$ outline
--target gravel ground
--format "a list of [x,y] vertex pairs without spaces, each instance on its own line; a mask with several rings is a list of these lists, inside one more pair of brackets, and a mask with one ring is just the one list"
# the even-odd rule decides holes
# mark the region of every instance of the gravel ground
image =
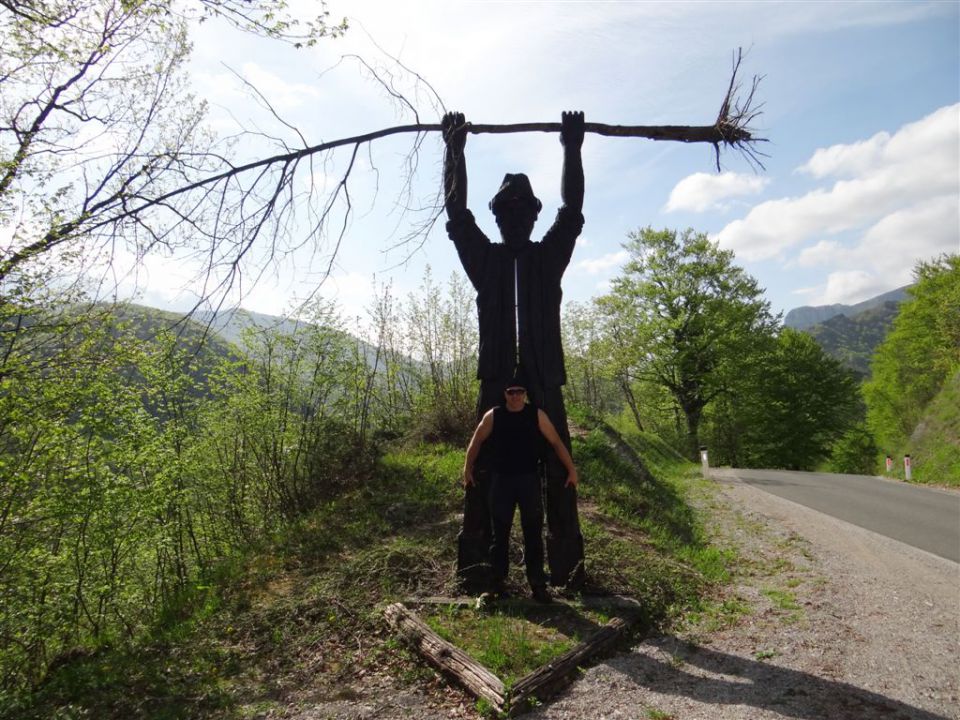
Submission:
[[709,617],[668,636],[653,638],[588,670],[565,694],[527,718],[649,718],[687,720],[758,720],[770,718],[830,719],[960,718],[960,565],[720,476],[720,496],[712,501],[718,539],[739,548],[742,558],[750,558],[726,598],[753,608],[741,616]]
[[[707,493],[699,500],[713,520],[712,530],[721,545],[736,548],[741,559],[733,582],[717,600],[716,609],[664,636],[653,638],[590,667],[558,697],[523,717],[533,720],[575,719],[580,720],[763,720],[775,718],[842,720],[917,718],[921,720],[960,719],[960,565],[859,528],[729,479],[716,470],[717,493]],[[357,692],[334,702],[300,701],[279,716],[301,720],[332,718],[339,720],[478,718],[472,699],[437,677],[401,689],[386,675],[358,682]]]

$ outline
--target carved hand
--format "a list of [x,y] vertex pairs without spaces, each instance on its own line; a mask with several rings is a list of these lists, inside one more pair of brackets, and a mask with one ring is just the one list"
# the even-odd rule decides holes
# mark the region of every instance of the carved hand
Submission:
[[576,149],[581,147],[584,139],[585,130],[584,113],[581,111],[564,111],[562,114],[561,129],[561,142],[564,147]]
[[466,138],[466,123],[464,114],[457,112],[449,112],[444,115],[441,123],[444,142],[446,143],[447,147],[457,155],[462,155],[465,146]]

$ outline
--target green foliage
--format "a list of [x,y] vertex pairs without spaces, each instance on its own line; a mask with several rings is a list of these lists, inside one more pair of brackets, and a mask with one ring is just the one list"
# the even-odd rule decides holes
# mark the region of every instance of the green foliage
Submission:
[[418,294],[411,293],[403,304],[396,304],[388,288],[384,288],[371,312],[375,337],[371,339],[377,349],[375,363],[376,372],[371,385],[371,402],[383,431],[394,437],[404,436],[415,441],[466,443],[476,424],[476,401],[479,385],[476,376],[478,340],[475,303],[463,275],[453,273],[444,287],[435,282],[428,267]]
[[[2,322],[6,347],[0,383],[0,554],[3,558],[3,591],[0,595],[0,692],[14,693],[43,679],[49,665],[78,648],[98,648],[139,637],[229,559],[343,486],[362,470],[365,456],[355,441],[355,409],[342,377],[351,370],[322,355],[329,347],[322,332],[301,339],[314,354],[273,347],[255,363],[201,350],[181,335],[137,321],[144,313],[135,309],[76,314],[41,305],[5,305]],[[314,361],[309,383],[300,376],[307,359]],[[206,377],[218,363],[222,366],[217,377]]]
[[884,339],[892,324],[899,310],[899,302],[888,301],[852,316],[840,314],[804,330],[812,336],[828,355],[840,361],[863,377],[868,376],[870,361],[876,349]]
[[872,475],[877,471],[877,460],[878,448],[865,423],[860,422],[849,429],[832,445],[828,465],[831,472],[853,474],[861,474]]
[[[731,454],[738,462],[755,467],[782,467],[790,469],[812,469],[830,454],[832,445],[856,422],[860,411],[860,399],[855,375],[838,361],[828,356],[809,335],[784,327],[769,353],[758,362],[754,373],[745,377],[746,382],[739,383],[734,402],[742,425]],[[717,449],[731,451],[723,443],[716,443]]]
[[689,229],[681,233],[646,228],[632,234],[625,247],[631,256],[622,275],[613,281],[613,291],[598,301],[607,318],[615,358],[628,380],[642,380],[666,388],[684,415],[686,440],[685,448],[688,458],[696,459],[699,443],[699,426],[705,408],[728,389],[730,379],[741,372],[741,366],[771,334],[775,321],[756,281],[733,263],[733,252],[720,250],[706,235]]
[[882,452],[901,455],[905,452],[928,404],[943,388],[946,380],[960,369],[960,256],[950,255],[930,263],[920,263],[916,269],[917,284],[908,290],[912,299],[902,304],[892,330],[878,349],[871,365],[871,380],[864,385],[864,395],[867,406],[867,424]]

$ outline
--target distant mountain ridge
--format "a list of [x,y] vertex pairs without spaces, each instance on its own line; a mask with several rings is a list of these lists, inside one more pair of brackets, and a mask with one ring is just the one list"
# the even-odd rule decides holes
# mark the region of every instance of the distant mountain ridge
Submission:
[[814,338],[827,354],[843,363],[862,376],[868,376],[870,372],[870,362],[876,349],[884,339],[899,311],[900,303],[888,300],[881,304],[850,316],[839,314],[803,330]]
[[908,297],[906,290],[911,286],[907,285],[885,293],[853,305],[836,304],[820,306],[803,306],[789,310],[784,319],[784,325],[798,330],[804,330],[838,316],[852,317],[882,305],[887,302],[898,304]]
[[300,329],[307,327],[308,323],[301,321],[251,311],[241,308],[230,308],[219,311],[209,311],[197,310],[191,316],[192,320],[203,325],[207,326],[225,340],[238,346],[242,346],[242,339],[244,331],[251,328],[262,331],[277,331],[284,335],[293,335]]

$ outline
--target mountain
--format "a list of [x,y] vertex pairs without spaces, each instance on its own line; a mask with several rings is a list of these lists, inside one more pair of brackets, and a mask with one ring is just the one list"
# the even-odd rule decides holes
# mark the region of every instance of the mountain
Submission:
[[852,315],[839,314],[803,330],[814,338],[827,354],[864,376],[869,375],[869,364],[875,350],[887,334],[900,307],[898,302],[887,300],[881,304]]
[[802,306],[789,311],[784,320],[785,326],[800,330],[804,330],[838,316],[852,317],[866,311],[882,305],[887,302],[899,303],[908,297],[906,291],[909,285],[882,294],[857,304],[851,305],[836,304],[821,306]]
[[304,322],[250,311],[240,308],[230,308],[219,312],[209,311],[195,311],[191,317],[193,321],[209,327],[223,339],[238,346],[242,346],[242,337],[245,330],[252,328],[263,331],[278,331],[282,334],[289,335],[295,334],[297,330],[304,327]]
[[[193,321],[206,326],[223,340],[239,347],[243,347],[243,334],[250,329],[263,332],[276,332],[282,335],[293,335],[310,328],[312,324],[304,321],[265,314],[238,308],[232,308],[216,312],[196,310],[191,316]],[[355,345],[362,352],[368,366],[372,368],[378,366],[378,351],[376,347],[348,332],[340,331],[349,345]]]

